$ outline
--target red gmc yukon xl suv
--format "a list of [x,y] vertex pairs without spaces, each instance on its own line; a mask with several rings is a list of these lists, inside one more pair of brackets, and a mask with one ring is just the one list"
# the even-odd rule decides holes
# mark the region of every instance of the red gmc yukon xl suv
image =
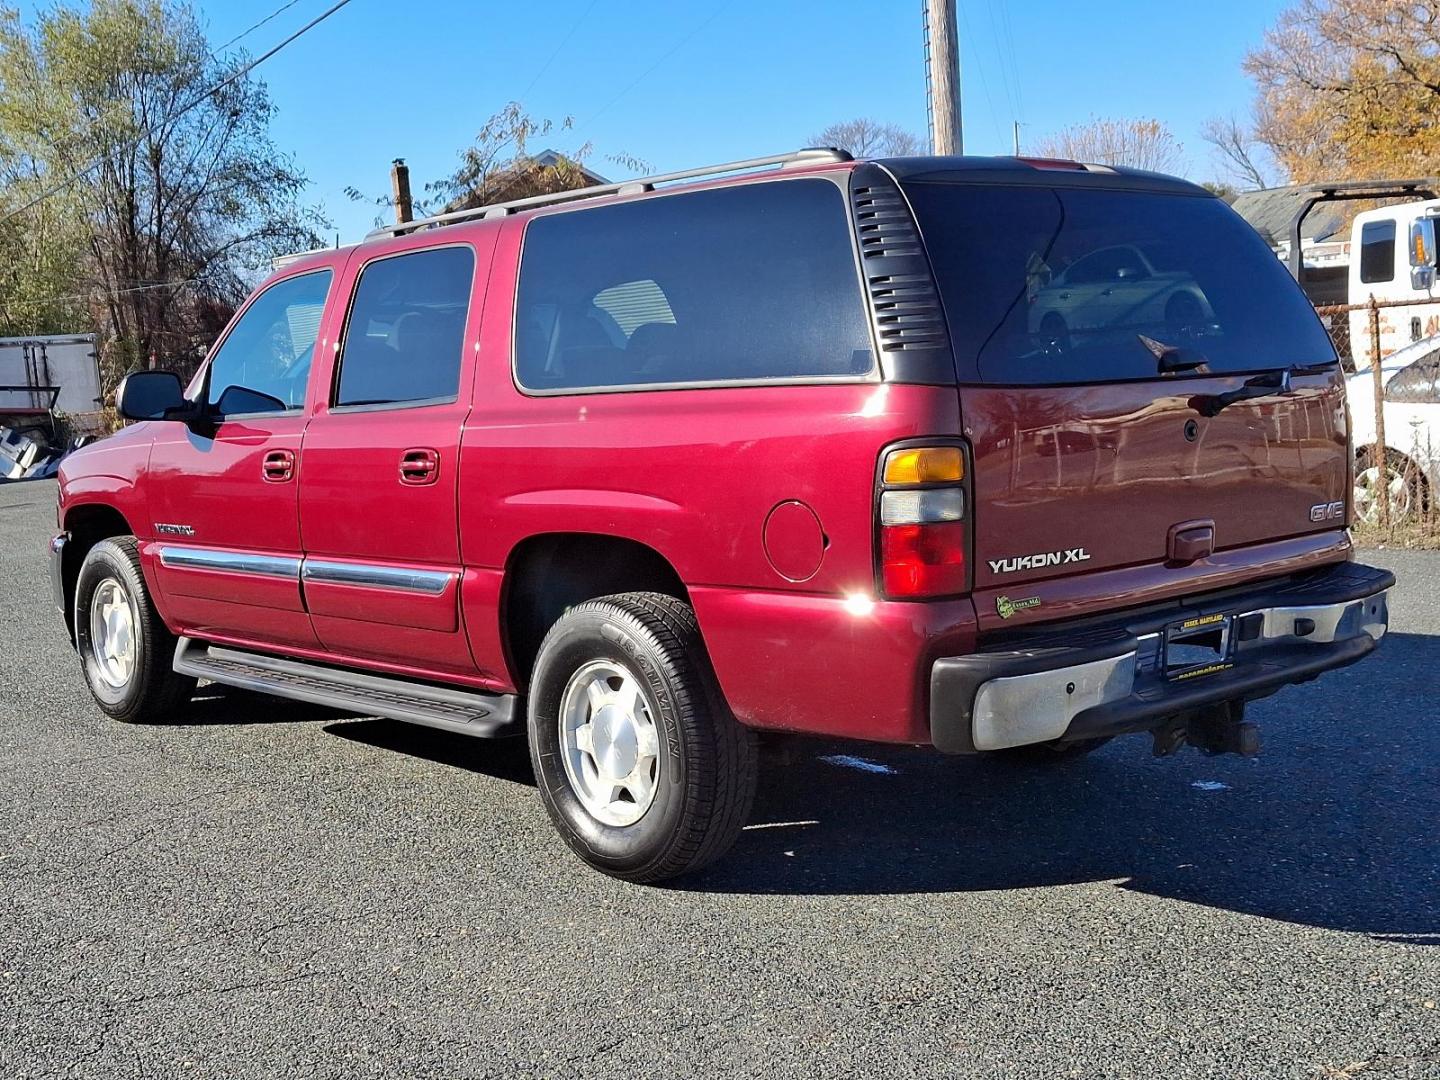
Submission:
[[925,158],[856,161],[840,150],[807,151],[449,214],[383,230],[358,246],[306,256],[275,273],[240,310],[189,387],[163,371],[129,375],[117,404],[134,425],[69,457],[62,470],[53,563],[54,589],[99,707],[118,720],[143,721],[183,709],[197,678],[480,736],[526,733],[541,798],[566,842],[595,868],[638,882],[678,875],[723,855],[746,820],[755,788],[758,733],[806,733],[1063,762],[1121,733],[1150,732],[1161,754],[1188,742],[1210,752],[1256,752],[1243,703],[1365,657],[1385,633],[1391,574],[1352,562],[1347,408],[1336,353],[1311,307],[1265,244],[1222,202],[1182,180],[1122,169],[1023,159]]

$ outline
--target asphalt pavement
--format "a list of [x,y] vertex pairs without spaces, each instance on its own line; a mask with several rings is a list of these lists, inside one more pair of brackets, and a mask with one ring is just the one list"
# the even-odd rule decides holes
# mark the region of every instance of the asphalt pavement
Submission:
[[202,692],[188,724],[135,727],[109,721],[92,705],[48,594],[43,549],[53,523],[53,482],[0,487],[0,1077],[560,1077],[819,1076],[1440,1078],[1440,553],[1364,552],[1399,575],[1391,635],[1367,662],[1251,706],[1267,746],[1260,758],[1152,757],[1146,737],[1118,740],[1075,766],[1034,772],[911,750],[816,742],[791,761],[767,759],[752,823],[729,858],[705,874],[664,887],[627,886],[587,870],[552,832],[518,748],[237,693]]

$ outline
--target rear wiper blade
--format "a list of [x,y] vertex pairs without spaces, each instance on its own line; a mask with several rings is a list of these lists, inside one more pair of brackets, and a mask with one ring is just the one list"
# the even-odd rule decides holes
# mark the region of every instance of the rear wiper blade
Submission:
[[1203,416],[1213,417],[1230,405],[1240,401],[1270,396],[1286,395],[1292,393],[1292,377],[1323,373],[1333,369],[1334,363],[1293,365],[1277,371],[1264,373],[1249,379],[1238,389],[1215,395],[1199,395],[1191,398],[1188,404]]
[[1208,358],[1197,350],[1165,343],[1142,334],[1136,334],[1140,342],[1156,359],[1159,373],[1167,373],[1196,370],[1208,365]]

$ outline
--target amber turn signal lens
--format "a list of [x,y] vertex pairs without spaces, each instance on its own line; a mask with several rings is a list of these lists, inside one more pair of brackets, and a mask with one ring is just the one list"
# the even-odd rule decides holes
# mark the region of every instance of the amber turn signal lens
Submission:
[[907,485],[931,483],[959,482],[963,479],[964,469],[961,448],[953,446],[910,448],[891,451],[886,457],[884,471],[884,483],[888,485]]

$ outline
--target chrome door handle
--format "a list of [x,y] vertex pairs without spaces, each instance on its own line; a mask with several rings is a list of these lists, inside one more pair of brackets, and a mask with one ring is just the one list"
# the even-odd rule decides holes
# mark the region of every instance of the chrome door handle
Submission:
[[402,453],[399,470],[401,483],[416,486],[433,484],[438,478],[440,465],[438,451],[428,448],[412,448]]
[[265,481],[275,483],[289,482],[294,476],[295,457],[294,452],[289,450],[274,450],[265,454],[262,464],[262,473]]

